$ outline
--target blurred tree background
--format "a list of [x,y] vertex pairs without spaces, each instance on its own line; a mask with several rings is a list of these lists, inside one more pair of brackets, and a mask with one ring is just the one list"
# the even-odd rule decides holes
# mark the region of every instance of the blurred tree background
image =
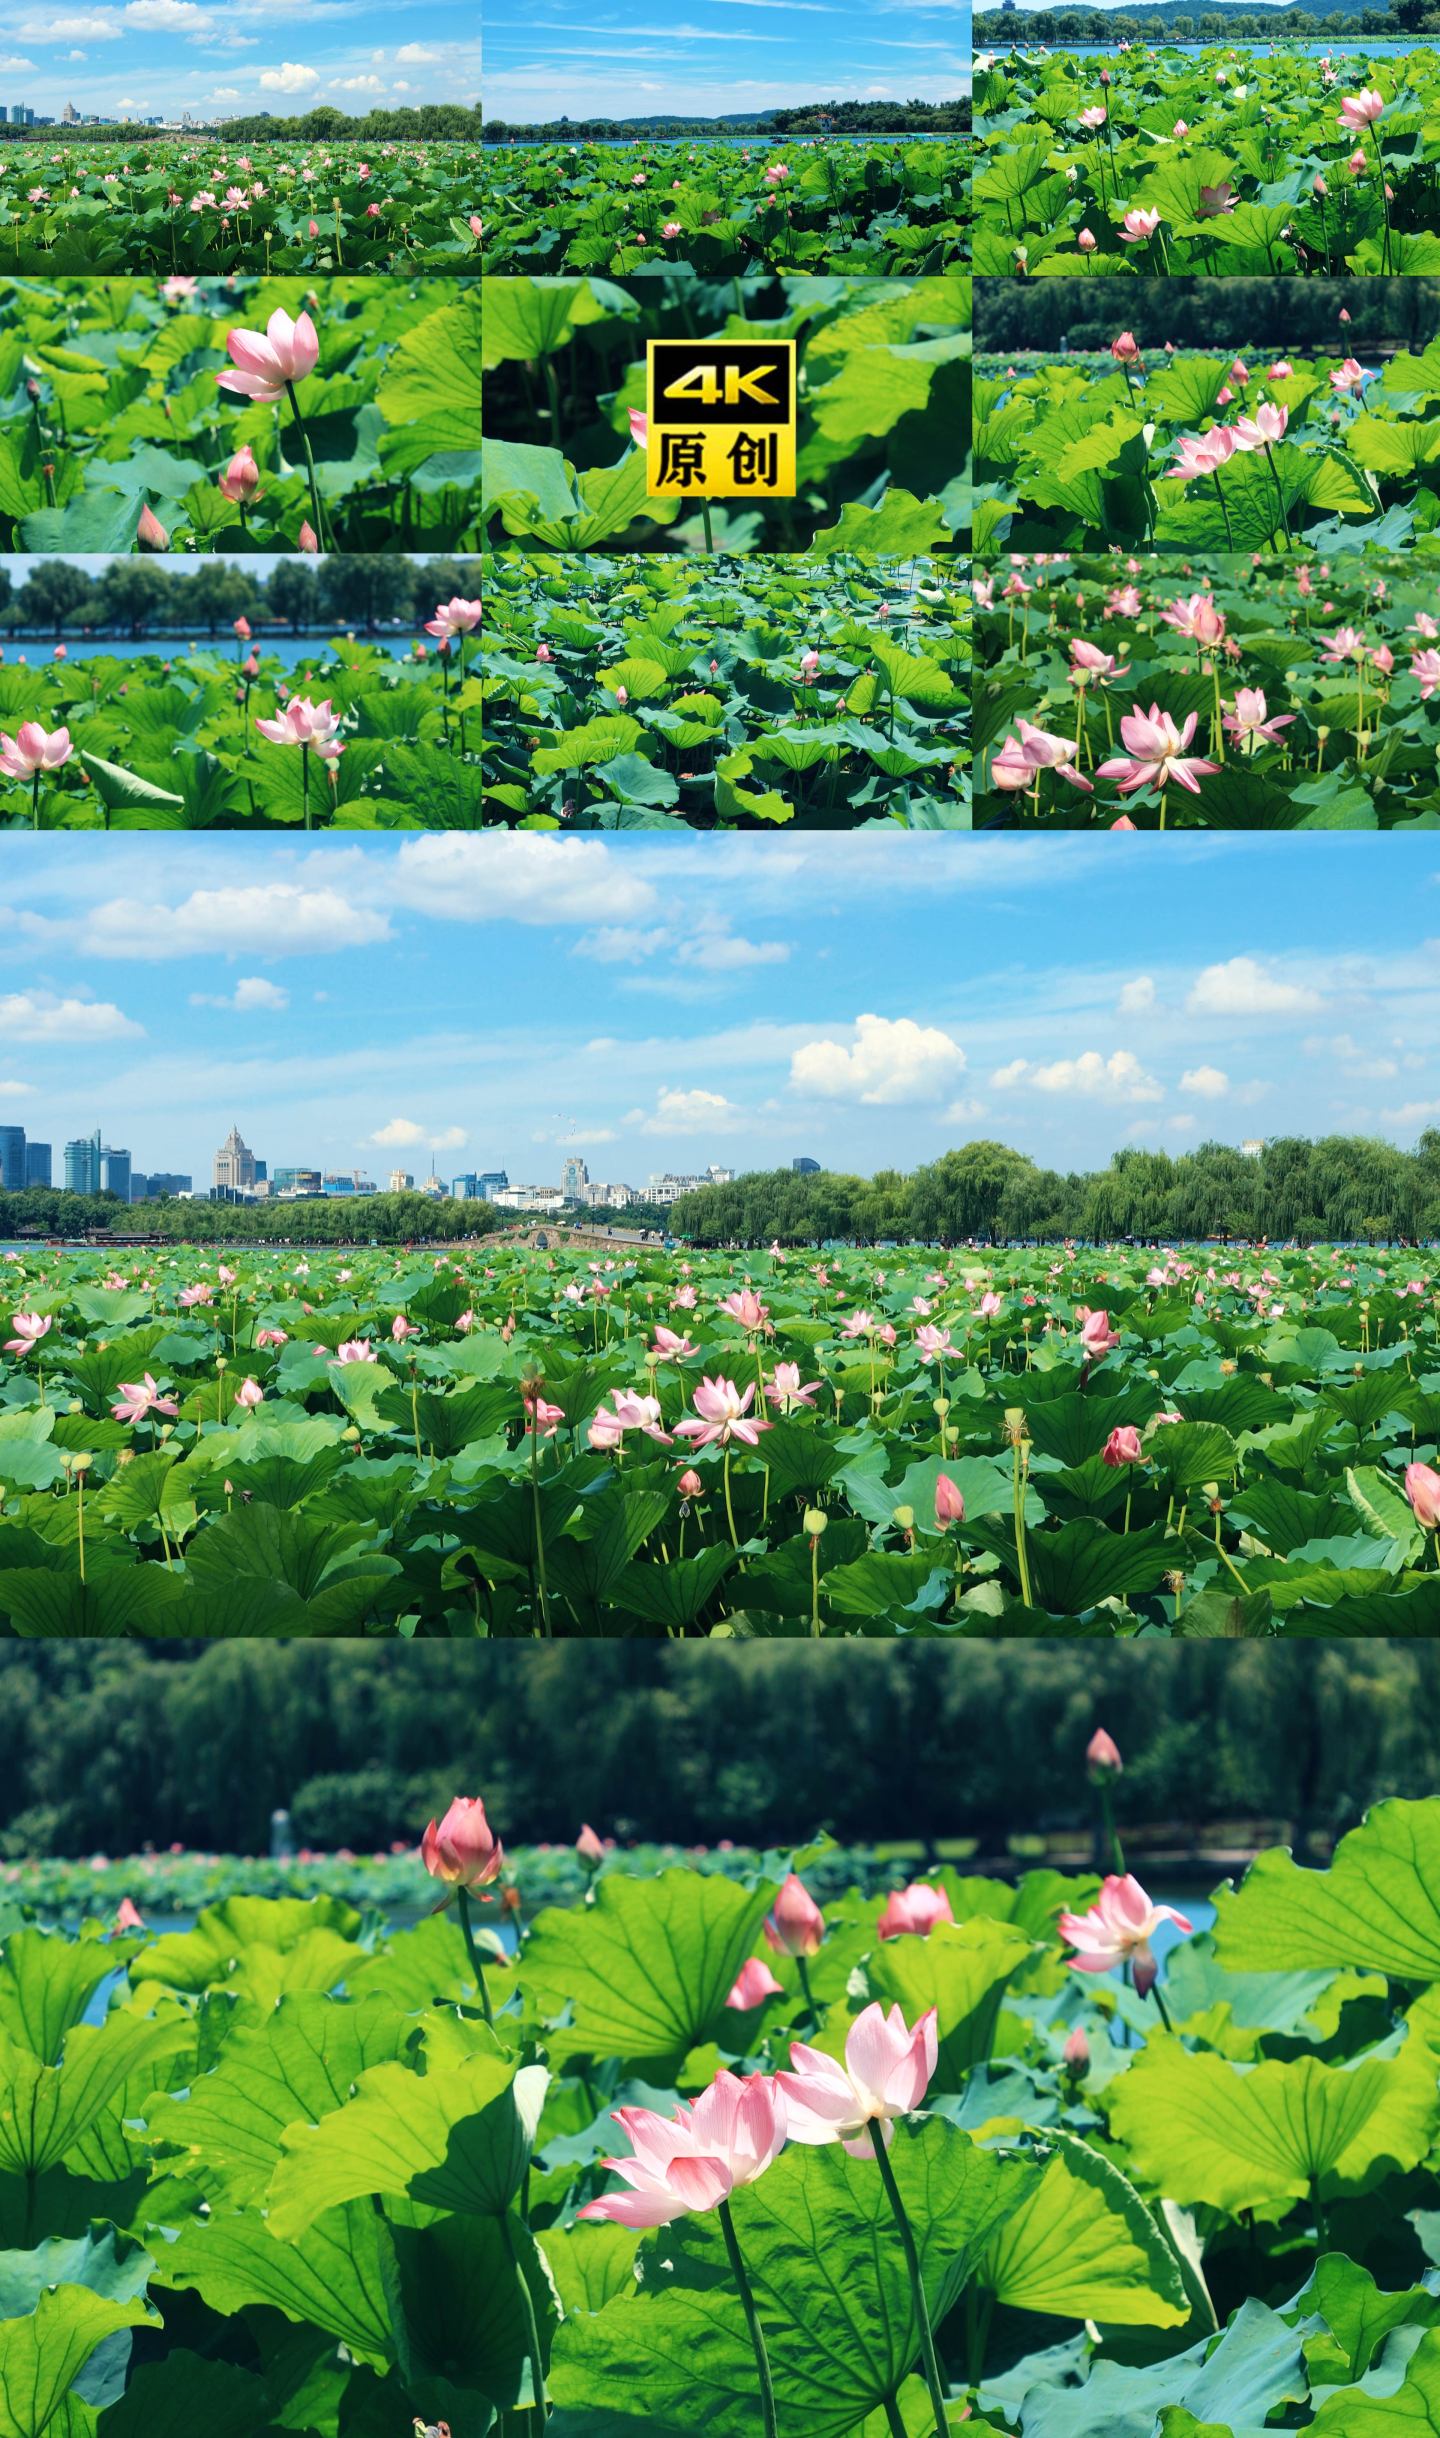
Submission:
[[[975,283],[974,340],[976,354],[1057,353],[1064,342],[1071,354],[1107,349],[1120,330],[1132,330],[1147,355],[1160,360],[1166,340],[1178,349],[1235,350],[1259,368],[1283,353],[1353,354],[1373,362],[1402,348],[1422,352],[1440,324],[1440,279],[1206,278],[1123,277],[1107,279],[985,279]],[[1346,325],[1338,319],[1343,307],[1351,317]]]
[[1276,1824],[1295,1836],[1343,1830],[1380,1794],[1432,1794],[1440,1784],[1440,1649],[1413,1642],[1128,1645],[1050,1642],[893,1646],[369,1645],[353,1641],[150,1645],[0,1644],[0,1847],[13,1858],[185,1845],[209,1851],[265,1853],[272,1808],[288,1805],[301,1843],[373,1851],[409,1838],[456,1792],[479,1792],[508,1842],[569,1841],[586,1818],[604,1835],[701,1843],[785,1844],[824,1828],[849,1841],[1009,1834],[1080,1827],[1092,1816],[1082,1751],[1097,1724],[1116,1736],[1127,1762],[1118,1790],[1121,1820],[1195,1828],[1226,1819]]

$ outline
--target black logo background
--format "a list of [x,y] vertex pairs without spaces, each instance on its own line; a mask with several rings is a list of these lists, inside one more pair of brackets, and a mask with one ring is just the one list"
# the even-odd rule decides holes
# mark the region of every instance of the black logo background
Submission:
[[[784,426],[790,421],[793,358],[788,344],[758,341],[682,341],[657,341],[654,346],[654,419],[657,424],[698,426]],[[764,385],[780,400],[776,406],[763,407],[751,398],[728,407],[723,402],[708,406],[692,398],[665,399],[666,386],[700,365],[715,368],[723,389],[725,368],[732,364],[748,372],[767,362],[772,368]]]

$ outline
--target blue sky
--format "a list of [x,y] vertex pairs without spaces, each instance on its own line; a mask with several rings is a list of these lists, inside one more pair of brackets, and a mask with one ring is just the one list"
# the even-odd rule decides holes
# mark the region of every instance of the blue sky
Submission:
[[485,107],[488,116],[520,122],[593,116],[650,116],[676,111],[720,116],[823,99],[953,100],[969,89],[971,0],[781,0],[681,0],[675,10],[605,4],[588,11],[571,0],[531,0],[526,7],[491,11],[486,27]]
[[106,840],[0,838],[0,1119],[57,1144],[98,1124],[144,1168],[190,1169],[201,1177],[232,1121],[270,1162],[418,1169],[506,1168],[517,1182],[556,1181],[566,1149],[583,1149],[594,1177],[642,1183],[653,1170],[771,1166],[805,1153],[836,1167],[909,1166],[975,1134],[997,1136],[1058,1167],[1101,1164],[1116,1147],[1364,1128],[1407,1144],[1440,1116],[1440,844],[1413,838],[1135,838],[799,837],[623,840],[453,833],[365,844],[113,836]]
[[179,117],[187,107],[198,119],[267,110],[285,117],[324,103],[352,112],[445,99],[474,103],[480,92],[480,43],[475,0],[238,0],[61,0],[0,0],[0,102],[26,104],[57,120],[67,100],[79,110]]

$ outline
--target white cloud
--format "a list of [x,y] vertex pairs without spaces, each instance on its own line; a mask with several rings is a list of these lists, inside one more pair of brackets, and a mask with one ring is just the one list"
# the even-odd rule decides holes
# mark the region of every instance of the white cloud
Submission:
[[334,89],[349,92],[382,93],[387,89],[381,79],[371,75],[361,75],[339,81]]
[[307,91],[320,83],[318,71],[301,64],[285,62],[278,68],[261,70],[258,81],[262,89],[290,93]]
[[216,22],[210,12],[196,4],[196,0],[129,0],[123,11],[126,24],[143,31],[170,32],[196,34],[210,31]]
[[442,54],[417,43],[410,43],[399,48],[395,54],[396,65],[405,66],[419,66],[439,64]]
[[385,915],[353,904],[337,889],[276,882],[244,887],[198,890],[174,907],[135,899],[113,899],[94,908],[85,925],[82,945],[91,954],[158,961],[194,955],[315,953],[371,944],[390,935]]
[[852,1044],[826,1038],[804,1044],[791,1055],[791,1085],[827,1098],[858,1101],[868,1105],[891,1105],[939,1099],[966,1068],[966,1054],[948,1033],[909,1018],[889,1019],[866,1013],[856,1019]]
[[234,993],[227,995],[190,994],[191,1006],[208,1006],[242,1013],[258,1011],[268,1012],[284,1010],[290,1004],[288,991],[262,977],[249,977],[238,980]]
[[452,1126],[429,1138],[431,1151],[455,1150],[463,1148],[468,1139],[466,1130],[458,1126]]
[[1421,1125],[1440,1118],[1440,1100],[1413,1101],[1381,1113],[1386,1123],[1396,1127],[1408,1127]]
[[671,1088],[658,1091],[654,1112],[637,1109],[629,1112],[625,1122],[643,1133],[657,1135],[714,1131],[732,1126],[742,1120],[743,1112],[724,1096],[701,1089],[678,1090]]
[[46,44],[64,41],[105,41],[122,39],[123,27],[118,16],[109,12],[60,16],[47,19],[35,18],[27,19],[16,29],[22,40]]
[[787,962],[791,953],[788,944],[781,941],[756,941],[717,930],[686,941],[679,947],[677,960],[680,964],[715,972],[736,971]]
[[1117,1004],[1117,1013],[1127,1016],[1137,1016],[1152,1012],[1158,1003],[1154,980],[1148,976],[1139,976],[1126,983],[1121,990]]
[[1113,1102],[1148,1102],[1163,1098],[1161,1086],[1129,1051],[1117,1051],[1107,1059],[1093,1049],[1074,1057],[1039,1065],[1018,1059],[996,1072],[991,1081],[996,1088],[1007,1088],[1023,1081],[1030,1089],[1069,1098],[1100,1099]]
[[435,833],[404,843],[387,877],[387,896],[417,911],[440,919],[477,921],[507,920],[540,925],[590,925],[629,922],[654,912],[659,895],[651,883],[634,875],[604,842],[579,838],[553,839],[531,833],[491,833],[480,836]]
[[35,1087],[17,1080],[0,1079],[0,1100],[16,1099],[32,1095]]
[[1251,956],[1238,956],[1208,967],[1199,974],[1186,1002],[1190,1012],[1226,1016],[1245,1016],[1315,1012],[1323,1005],[1319,994],[1307,986],[1282,982]]
[[1225,1096],[1229,1090],[1229,1077],[1225,1072],[1211,1065],[1202,1065],[1183,1073],[1180,1083],[1181,1091],[1203,1098],[1217,1099]]
[[242,100],[242,91],[237,88],[221,87],[213,89],[207,98],[212,103],[233,103]]
[[129,1018],[114,1004],[58,997],[47,993],[19,993],[0,997],[0,1039],[46,1042],[80,1043],[141,1035],[143,1027]]
[[563,1148],[599,1145],[618,1140],[616,1130],[608,1127],[574,1128],[559,1139]]
[[394,1118],[365,1139],[370,1145],[391,1149],[410,1148],[426,1141],[425,1129],[414,1121],[401,1118]]
[[[35,72],[35,63],[27,58],[12,56],[0,56],[0,72],[9,73]],[[71,57],[83,57],[84,53],[71,53]]]
[[1308,1055],[1325,1057],[1339,1062],[1347,1078],[1354,1080],[1390,1080],[1398,1074],[1399,1066],[1395,1060],[1385,1056],[1372,1056],[1346,1032],[1328,1039],[1323,1036],[1309,1036],[1302,1045]]

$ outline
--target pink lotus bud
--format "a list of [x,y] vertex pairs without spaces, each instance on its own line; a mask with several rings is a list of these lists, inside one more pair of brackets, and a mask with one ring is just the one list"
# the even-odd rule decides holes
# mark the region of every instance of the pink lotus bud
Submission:
[[701,1478],[693,1469],[688,1469],[681,1474],[678,1485],[679,1491],[684,1498],[692,1500],[703,1494],[703,1484]]
[[1068,2036],[1062,2052],[1064,2064],[1072,2073],[1083,2074],[1089,2070],[1091,2053],[1087,2036],[1083,2026],[1077,2024]]
[[168,551],[170,535],[147,504],[142,508],[138,524],[137,538],[142,547],[157,551]]
[[1121,1774],[1123,1767],[1122,1756],[1114,1740],[1104,1728],[1097,1728],[1086,1747],[1086,1760],[1088,1773],[1095,1782]]
[[604,1859],[605,1849],[602,1841],[588,1824],[582,1824],[582,1828],[575,1842],[575,1850],[582,1860],[592,1868],[597,1867]]
[[308,521],[302,522],[298,537],[298,548],[302,553],[311,554],[317,553],[319,548],[318,538]]
[[953,1479],[942,1471],[937,1477],[935,1491],[935,1516],[937,1527],[944,1531],[951,1523],[964,1522],[965,1508],[963,1496]]
[[783,1994],[783,1986],[762,1959],[752,1956],[743,1965],[725,2001],[726,2007],[739,2011],[750,2011],[769,1997]]
[[764,1937],[773,1951],[796,1957],[809,1957],[818,1952],[824,1937],[823,1915],[798,1876],[792,1872],[787,1878],[764,1925]]
[[421,1842],[421,1857],[428,1872],[448,1886],[481,1887],[497,1879],[503,1866],[503,1849],[488,1825],[482,1800],[456,1796],[439,1825],[432,1819]]

